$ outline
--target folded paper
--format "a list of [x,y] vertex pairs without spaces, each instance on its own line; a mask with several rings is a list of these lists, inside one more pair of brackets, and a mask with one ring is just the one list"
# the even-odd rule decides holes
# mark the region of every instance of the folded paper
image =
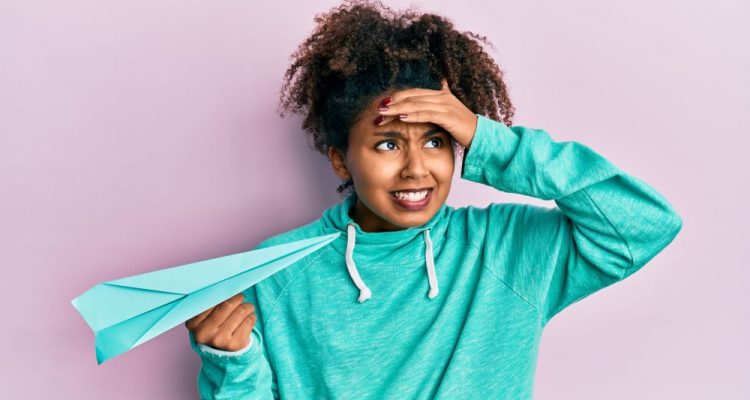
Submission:
[[100,364],[141,344],[239,293],[306,256],[322,248],[342,234],[335,233],[269,247],[168,268],[98,284],[71,301],[74,306],[95,334],[96,359]]

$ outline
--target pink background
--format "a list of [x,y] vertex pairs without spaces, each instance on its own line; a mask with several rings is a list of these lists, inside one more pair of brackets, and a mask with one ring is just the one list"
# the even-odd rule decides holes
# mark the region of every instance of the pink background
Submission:
[[[189,348],[186,330],[182,325],[98,367],[94,358],[93,335],[69,301],[98,282],[250,249],[264,238],[314,220],[338,199],[337,181],[325,158],[309,149],[297,115],[283,120],[275,113],[282,77],[293,49],[313,30],[313,16],[339,3],[332,1],[303,2],[91,1],[0,1],[0,178],[2,183],[0,240],[7,278],[1,292],[4,306],[0,366],[3,398],[195,399],[199,357]],[[498,50],[491,53],[504,69],[517,112],[514,124],[543,128],[557,140],[581,141],[664,194],[683,217],[683,230],[674,242],[639,273],[569,308],[548,325],[542,344],[535,389],[536,399],[749,399],[748,366],[750,330],[748,248],[748,161],[750,12],[747,1],[523,1],[459,1],[386,2],[397,9],[411,4],[452,18],[458,28],[487,35]],[[497,191],[457,177],[447,204],[454,206],[500,202],[554,203]]]

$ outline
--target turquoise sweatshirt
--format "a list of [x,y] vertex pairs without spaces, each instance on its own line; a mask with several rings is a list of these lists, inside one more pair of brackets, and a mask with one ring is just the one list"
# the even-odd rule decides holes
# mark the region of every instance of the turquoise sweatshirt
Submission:
[[190,343],[202,361],[197,383],[201,399],[451,399],[462,398],[531,399],[538,349],[544,327],[556,314],[577,301],[638,271],[677,236],[683,221],[666,199],[644,182],[624,172],[587,146],[574,142],[554,142],[544,130],[504,124],[478,114],[478,125],[469,151],[465,155],[460,177],[505,191],[554,201],[557,206],[552,208],[516,203],[493,203],[483,208],[471,206],[456,208],[444,204],[427,224],[398,231],[365,232],[347,213],[356,201],[355,193],[325,211],[318,220],[264,240],[257,248],[338,232],[343,233],[325,247],[244,291],[247,300],[256,306],[257,319],[250,344],[243,350],[228,353],[197,343],[190,332]]

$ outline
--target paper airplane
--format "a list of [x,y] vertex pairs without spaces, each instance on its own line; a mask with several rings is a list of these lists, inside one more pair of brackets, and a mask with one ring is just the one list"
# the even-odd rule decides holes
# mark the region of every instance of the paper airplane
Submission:
[[173,267],[97,284],[76,298],[70,301],[94,332],[97,362],[100,364],[135,347],[239,293],[306,256],[322,248],[342,234],[334,233],[216,258]]

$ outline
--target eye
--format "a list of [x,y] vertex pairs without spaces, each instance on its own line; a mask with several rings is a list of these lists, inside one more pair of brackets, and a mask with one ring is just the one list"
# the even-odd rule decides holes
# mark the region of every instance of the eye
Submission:
[[376,145],[376,149],[385,150],[391,150],[391,148],[385,149],[387,148],[381,148],[380,146],[384,144],[394,144],[395,146],[395,141],[391,140],[387,140],[379,143]]
[[[429,143],[437,141],[441,146],[443,142],[443,140],[441,138],[437,137],[432,137],[434,138],[429,138],[431,139],[427,142]],[[435,146],[438,147],[440,146]]]
[[[392,140],[388,140],[377,143],[375,148],[381,150],[392,150],[396,148],[394,147],[390,147],[384,148],[380,146],[384,145],[388,145],[391,144],[395,146],[396,142]],[[443,139],[438,137],[434,137],[429,139],[427,143],[432,143],[437,142],[438,144],[433,148],[441,147],[443,143]]]

